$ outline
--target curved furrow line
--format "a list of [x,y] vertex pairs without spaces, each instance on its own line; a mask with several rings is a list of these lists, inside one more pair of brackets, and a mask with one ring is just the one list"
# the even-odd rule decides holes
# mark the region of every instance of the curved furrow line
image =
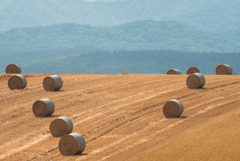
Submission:
[[[152,109],[152,108],[160,106],[158,105],[163,105],[166,101],[161,101],[163,102],[159,102],[151,106],[146,107],[140,110],[130,114],[134,115],[133,119],[134,118],[138,118],[141,117],[145,115],[149,115],[153,113],[158,112],[162,110],[162,107],[161,109],[157,109],[152,111],[143,113],[143,111],[147,111],[148,109]],[[189,107],[187,107],[184,111],[186,112],[190,110],[192,110],[201,106],[207,105],[208,104],[213,103],[219,100],[224,99],[224,97],[217,97],[208,101],[204,101],[203,103],[199,103],[196,105]],[[108,126],[112,124],[112,122],[110,122],[108,123],[103,126],[100,127]],[[121,117],[122,118],[117,118],[117,120],[119,120],[123,118]],[[233,95],[229,95],[230,97],[236,94],[231,94]],[[183,98],[181,97],[176,99],[180,100],[180,98]],[[131,120],[130,118],[127,120]],[[117,128],[115,127],[111,129]],[[123,124],[124,123],[120,124],[123,125]],[[98,129],[101,127],[97,128]],[[111,131],[110,129],[109,131]]]
[[[71,95],[69,94],[73,94],[73,95],[80,92],[84,92],[84,90],[88,90],[95,89],[97,87],[102,87],[103,85],[102,83],[101,85],[95,86],[92,87],[79,90],[69,91],[65,92],[62,94],[58,94],[58,98],[56,99],[51,99],[55,101],[63,99],[61,98],[63,97]],[[100,91],[103,91],[97,95],[105,94],[107,92],[106,89],[107,88],[115,87],[115,85],[109,85],[109,87],[106,87]],[[124,83],[126,84],[122,84],[118,86],[119,87],[117,88],[122,87],[126,88],[126,85],[129,83]],[[154,81],[150,81],[146,83],[143,83],[145,84],[149,84],[153,82]],[[139,84],[135,86],[141,85],[143,84],[141,84]],[[110,91],[112,90],[116,90],[114,89],[110,89]],[[131,84],[130,87],[132,87]],[[74,97],[71,98],[74,99]],[[70,98],[69,102],[71,100]],[[95,95],[94,96],[95,98]]]
[[[113,108],[107,110],[103,112],[98,112],[97,114],[89,116],[89,117],[82,120],[83,119],[76,120],[75,125],[77,125],[84,122],[94,118],[98,116],[106,114],[110,112],[113,112],[121,108],[126,107],[135,103],[139,103],[139,102],[148,100],[163,94],[165,94],[176,90],[176,88],[174,89],[161,92],[158,93],[158,94],[147,96],[149,97],[144,97],[140,99],[138,99],[135,101],[133,101],[128,103],[122,104],[124,105],[119,105]],[[72,117],[78,117],[82,114],[81,113],[80,114],[76,114]],[[184,87],[178,87],[177,89],[186,88]],[[94,109],[91,111],[96,111],[97,107],[96,109]],[[106,105],[101,106],[103,107]]]
[[[13,90],[8,89],[10,90],[6,92],[1,92],[0,95],[0,97],[1,95],[0,100],[2,99],[6,99],[6,95],[9,94],[18,93],[15,95],[10,95],[9,97],[21,95],[19,94],[22,94],[22,90]],[[28,83],[26,88],[24,89],[23,90],[26,91],[31,90],[29,89],[33,90],[31,89],[37,89],[42,87],[44,86],[42,86],[42,81],[41,83],[36,83],[29,85],[29,83]],[[39,78],[37,77],[31,77],[27,79],[31,79],[33,82],[33,80]],[[64,82],[72,81],[74,79],[70,79]],[[43,88],[41,89],[45,90]],[[8,82],[3,82],[6,83]],[[40,84],[41,84],[40,86],[39,84]]]
[[[29,102],[22,104],[20,104],[16,106],[10,107],[12,108],[4,109],[1,113],[4,115],[10,113],[10,112],[15,110],[18,109],[20,108],[18,107],[26,107],[26,110],[29,106],[31,110],[32,104],[33,106],[34,101],[29,101]],[[17,117],[16,119],[18,119]]]
[[[89,109],[88,111],[83,112],[83,114],[87,113],[88,112],[93,112],[97,110],[100,110],[105,107],[111,105],[115,103],[118,103],[124,101],[125,103],[128,99],[136,97],[138,99],[135,101],[131,101],[133,102],[126,103],[122,105],[119,105],[104,112],[101,112],[96,115],[98,116],[104,114],[111,111],[116,110],[122,107],[128,106],[132,104],[137,103],[141,101],[144,101],[158,96],[164,94],[174,91],[178,89],[186,88],[184,87],[178,87],[170,90],[166,90],[166,88],[168,88],[176,85],[170,85],[168,86],[163,87],[156,89],[152,89],[147,91],[141,92],[137,94],[123,98],[119,99],[120,100],[113,101],[103,105],[97,107],[93,109]],[[160,92],[154,95],[150,95],[149,97],[149,93],[153,92],[151,91],[155,91],[157,90],[161,91]],[[73,118],[78,117],[82,115],[82,113],[77,113],[72,116]],[[94,116],[91,116],[91,118],[94,118]],[[139,99],[140,95],[142,98]],[[88,120],[87,118],[86,120]]]
[[147,127],[144,128],[129,135],[123,135],[125,136],[120,139],[116,141],[104,146],[101,148],[96,149],[89,153],[89,156],[82,157],[79,159],[76,160],[82,160],[87,158],[91,156],[92,155],[99,153],[106,150],[107,149],[112,148],[110,147],[114,146],[118,144],[120,144],[124,141],[127,140],[136,136],[143,131],[145,131],[152,126],[156,124],[161,123],[167,120],[166,118],[160,120],[159,121],[147,126]]
[[[37,100],[33,100],[35,101],[30,101],[26,103],[22,104],[19,104],[7,109],[4,109],[4,111],[2,111],[2,114],[6,114],[10,112],[11,111],[13,111],[19,108],[20,107],[22,107],[27,106],[32,107],[33,103]],[[69,95],[73,94],[73,95],[78,91],[68,91],[70,92],[65,92],[65,94],[59,95],[58,93],[58,97],[54,97],[53,95],[54,100],[53,98],[52,100],[50,96],[50,98],[53,102],[58,101]],[[18,93],[19,97],[20,96],[24,95],[22,93]],[[38,92],[34,92],[34,95],[37,95]],[[73,99],[74,99],[74,97],[70,97]],[[50,94],[52,93],[47,93]],[[41,99],[43,98],[38,98]],[[17,117],[16,119],[18,119]]]
[[[102,112],[104,113],[98,113],[93,116],[90,116],[82,120],[76,121],[78,120],[73,120],[74,124],[74,126],[77,126],[79,124],[94,118],[98,116],[106,114],[106,112]],[[156,95],[155,95],[148,97],[147,98],[138,100],[128,104],[120,105],[119,106],[114,109],[116,109],[127,106],[131,104],[139,102],[150,99],[158,95],[160,95],[158,94]],[[108,133],[114,129],[116,129],[116,128],[121,126],[124,124],[120,124],[118,125],[113,127],[109,129],[104,133],[100,136],[99,136],[96,138],[89,139],[88,143]],[[140,117],[135,117],[137,118],[132,118],[128,121],[126,121],[126,123],[130,121],[134,121],[132,120],[136,119]],[[169,92],[170,91],[165,91],[161,93],[162,94]],[[172,89],[175,90],[177,89]],[[76,118],[76,115],[75,116]]]
[[[122,90],[123,88],[127,88],[126,89],[130,87],[133,88],[139,86],[148,85],[154,83],[152,82],[157,82],[162,83],[158,80],[150,80],[152,81],[147,81],[143,82],[141,81],[137,83],[136,82],[130,83],[126,83],[118,84],[117,86],[114,84],[108,84],[108,86],[103,89],[101,89],[104,93],[114,91],[117,89],[118,90]],[[97,86],[92,86],[88,88],[84,89],[87,90],[91,90],[97,88],[95,87],[99,87],[106,86],[106,84],[102,84]],[[109,89],[107,92],[106,89]]]
[[[108,103],[110,104],[114,103],[112,102]],[[150,91],[146,91],[149,92],[153,90],[148,90]],[[72,93],[76,93],[74,92],[69,92]],[[119,101],[118,99],[117,102]],[[75,117],[77,116],[72,116]],[[28,102],[27,104],[29,104]],[[68,94],[69,94],[69,93],[68,92]],[[16,108],[17,108],[17,107],[16,106]]]
[[[148,93],[146,91],[135,94],[136,96],[133,95],[119,99],[112,101],[114,102],[109,102],[105,104],[89,109],[89,111],[84,111],[76,114],[72,116],[74,124],[75,126],[75,121],[77,121],[77,125],[78,125],[83,122],[88,121],[95,118],[99,116],[103,117],[103,116],[112,114],[116,111],[121,110],[121,111],[125,109],[129,106],[134,104],[135,103],[140,103],[140,102],[148,100],[161,96],[160,91],[158,94],[150,95],[151,91],[155,91],[156,89],[150,89]],[[37,137],[32,137],[29,132],[28,134],[30,135],[23,135],[23,139],[21,140],[19,139],[20,137],[16,140],[19,144],[22,140],[27,140],[25,146],[19,146],[15,148],[14,148],[9,152],[12,154],[4,153],[0,153],[0,158],[5,158],[8,156],[18,152],[21,151],[28,149],[29,147],[33,147],[40,142],[49,138],[50,138],[50,136],[45,138],[45,135],[41,133],[45,132],[46,127],[40,129],[41,132]],[[128,118],[122,118],[125,119],[120,121],[122,122],[116,122],[115,125],[107,129],[103,129],[100,134],[96,139],[100,138],[101,137],[105,137],[113,130],[122,126],[127,126],[127,122],[130,122],[132,125],[132,122],[136,122],[139,120],[137,116],[133,116],[132,119]],[[184,111],[188,112],[201,106],[205,106],[206,104],[210,104],[214,102],[216,102],[224,98],[220,96],[208,101],[204,103],[200,103],[199,106],[191,106]],[[153,113],[154,111],[147,110],[157,106],[153,106],[151,107],[146,107],[145,111],[147,111],[143,114],[141,114],[142,110],[141,112],[137,112],[134,114],[138,114],[144,117],[148,115]],[[135,143],[137,144],[131,144],[134,146],[128,146],[125,148],[131,148],[137,145],[139,145],[147,141],[143,139]],[[78,117],[80,116],[84,116],[87,112],[95,113],[95,115],[90,116],[81,120],[82,119]],[[216,107],[207,106],[210,108],[199,112],[196,116],[205,113],[205,112],[215,108]],[[101,110],[115,104],[117,105],[117,106],[106,111],[102,112]],[[136,100],[129,103],[124,104],[121,102],[129,100],[135,97],[136,97]],[[70,92],[66,95],[60,97],[62,98],[66,96],[72,96],[77,91],[71,91],[73,92],[68,91]],[[102,159],[105,160],[113,156],[118,154],[118,152],[115,152],[117,153],[109,156],[105,156],[106,158],[103,157]],[[130,140],[136,136],[138,136],[139,135],[135,133],[132,137],[124,139],[126,140]],[[225,87],[228,85],[240,83],[237,81],[234,82],[220,87]],[[96,151],[92,151],[94,155],[100,154],[99,153],[97,148]],[[52,159],[57,159],[61,155],[57,154],[58,156],[53,156]],[[161,90],[159,89],[165,90],[169,88],[166,88],[162,87],[157,89],[157,90]],[[158,80],[154,81],[150,80],[149,84],[156,82],[158,82]],[[9,141],[6,145],[10,150],[10,143]],[[53,97],[55,100],[59,100],[59,97]],[[190,118],[186,118],[179,121],[184,121]],[[87,138],[90,142],[87,143],[91,143],[91,138]],[[100,97],[104,92],[100,92],[102,94],[98,93]],[[153,126],[157,124],[155,121],[152,125]],[[185,98],[179,98],[183,100],[188,98],[187,97]],[[97,95],[93,94],[93,95],[89,97],[93,97]],[[32,132],[37,134],[37,131]],[[171,90],[175,92],[176,89]],[[139,87],[141,83],[142,82],[139,82]],[[187,87],[185,86],[181,88],[180,89]],[[102,91],[106,90],[107,89],[102,89]],[[214,90],[216,88],[214,88],[210,90]],[[40,137],[40,140],[36,139]],[[120,143],[118,143],[114,145],[118,145]],[[138,87],[137,85],[133,88]],[[171,125],[169,129],[173,128],[171,127]],[[126,151],[122,149],[121,151]],[[131,87],[131,85],[128,87],[127,88]],[[116,104],[121,103],[120,105]],[[171,86],[175,86],[177,85],[173,85]],[[97,87],[93,87],[93,89],[95,88]],[[71,98],[71,100],[73,99],[75,98]],[[173,125],[173,127],[175,126],[177,125]],[[140,131],[136,131],[137,133]],[[1,147],[0,145],[0,149],[2,149]],[[113,146],[109,146],[109,148],[111,147]],[[174,80],[172,83],[175,82]],[[105,150],[108,149],[107,147]],[[19,149],[19,151],[16,150]],[[235,95],[237,94],[232,94]],[[51,134],[46,134],[49,135]],[[59,96],[59,92],[58,95]]]
[[[20,106],[27,106],[31,104],[32,106],[33,102],[29,102]],[[15,122],[13,120],[9,122],[4,123],[6,124]],[[18,106],[17,106],[13,108],[18,108]],[[73,93],[75,92],[71,92],[69,93]],[[75,117],[74,115],[73,118]],[[18,121],[20,120],[15,120]],[[7,110],[7,112],[8,112],[8,111]],[[3,125],[3,124],[2,123],[2,125]]]
[[[10,147],[11,146],[14,141],[14,143],[17,142],[21,142],[22,140],[29,139],[29,135],[30,136],[32,135],[30,134],[37,133],[37,131],[34,131],[29,134],[27,134],[23,136],[21,136],[21,138],[13,140],[4,144],[5,145],[0,146],[0,149],[7,147]],[[39,138],[43,138],[37,141],[31,141],[26,144],[29,145],[23,148],[19,147],[15,149],[11,150],[11,152],[7,153],[4,157],[7,156],[17,151],[17,149],[24,149],[28,147],[33,145],[34,144],[38,143],[38,142],[43,140],[47,138],[48,137],[45,137],[41,135],[40,134]],[[142,99],[135,101],[134,102],[122,105],[119,106],[114,108],[115,110],[119,108],[127,106],[131,104],[146,100],[150,99],[157,96],[158,95],[166,93],[170,91],[177,90],[175,89],[172,90],[161,92],[156,95],[151,96],[144,99]],[[106,113],[106,112],[102,112],[104,113],[98,113],[96,114],[97,115],[91,116],[83,120],[75,121],[74,122],[75,125],[77,125],[83,122],[91,119],[100,115],[102,115]],[[41,131],[42,133],[45,132],[48,127],[44,127],[46,128],[42,128]],[[2,158],[3,157],[1,154],[0,158]],[[108,112],[110,111],[106,111]],[[75,116],[76,118],[76,115]]]
[[[187,118],[187,121],[188,120],[195,117],[200,114],[204,113],[219,106],[222,106],[231,103],[236,102],[236,100],[234,99],[231,100],[223,103],[221,103],[211,106],[209,106],[203,110],[199,110],[196,114],[194,114]],[[172,124],[167,127],[162,129],[147,137],[147,138],[152,137],[154,137],[167,129],[173,128],[175,126],[181,123],[186,120],[186,119],[182,119],[182,120],[175,122],[177,123]],[[127,139],[128,139],[129,136],[125,137],[127,138],[122,138],[122,139],[108,145],[102,148],[102,150],[100,149],[98,149],[90,153],[91,154],[97,154],[95,153],[100,152],[109,148],[113,145],[114,145],[118,144]],[[222,97],[218,97],[205,103],[202,103],[193,107],[189,108],[187,111],[191,110],[198,107],[202,106],[206,104],[218,101],[222,99]],[[141,134],[150,126],[148,126],[143,130],[137,132]],[[161,122],[167,120],[165,119],[164,119],[160,121]],[[136,132],[131,135],[137,135]],[[113,155],[119,153],[117,152],[115,153],[113,153]],[[104,157],[103,160],[109,157]],[[155,124],[160,123],[158,122],[153,123]],[[142,142],[141,140],[138,142]],[[128,146],[127,148],[124,149],[128,149]],[[131,144],[130,146],[132,146]],[[81,159],[83,159],[82,157]]]
[[[178,121],[174,122],[176,123],[171,124],[164,128],[155,132],[156,133],[146,136],[144,136],[146,137],[139,140],[133,144],[131,144],[127,146],[123,149],[121,149],[118,151],[102,158],[100,159],[103,160],[104,160],[122,152],[139,144],[141,144],[148,141],[148,142],[152,139],[150,138],[155,138],[161,133],[167,130],[171,129],[180,124],[201,114],[208,112],[208,111],[220,106],[222,106],[231,103],[236,102],[236,100],[234,99],[223,103],[219,103],[219,104],[213,106],[209,106],[203,110],[201,110],[198,112],[192,115],[188,118],[186,119],[182,119]],[[101,150],[93,151],[89,154],[95,154],[97,151],[98,153],[102,151],[102,148]],[[124,140],[125,139],[122,139],[115,143],[118,144]],[[143,133],[141,132],[137,131],[139,132],[137,133]],[[125,138],[128,139],[129,139],[129,137]]]
[[[115,125],[111,128],[107,128],[106,132],[102,132],[105,134],[109,133],[110,132],[114,129],[123,125],[129,122],[130,121],[132,121],[145,115],[149,115],[153,113],[161,111],[163,109],[159,109],[159,108],[153,111],[149,111],[149,113],[147,110],[153,108],[160,106],[158,105],[162,105],[166,102],[164,101],[160,102],[158,102],[158,103],[148,107],[142,109],[136,112],[130,114],[134,115],[134,116],[126,120],[124,120],[116,125]],[[145,98],[142,99],[134,102],[129,103],[131,104],[120,105],[120,107],[126,106],[127,107],[132,104],[142,102],[140,101],[145,101],[158,96],[159,97],[160,97],[159,94],[167,93],[171,91],[166,91],[162,93],[159,93],[153,97],[153,96]],[[103,115],[109,111],[104,110],[107,112],[98,112],[97,115],[93,116],[93,115],[88,117],[84,119],[79,121],[80,122],[75,122],[75,125],[77,125],[84,122],[94,118],[95,117],[99,117],[97,116]],[[103,125],[98,126],[100,127],[95,128],[95,130],[93,132],[101,128],[107,127],[111,126],[111,125],[114,121],[113,119],[113,121],[106,123]],[[90,141],[100,137],[104,135],[99,135],[91,139],[90,140]],[[115,113],[116,108],[112,108],[114,109],[111,109],[112,113]],[[114,118],[116,121],[116,119],[118,120],[122,119],[122,116],[120,115],[121,118]],[[143,113],[143,111],[147,111],[148,112]],[[75,117],[77,114],[73,116]],[[89,112],[88,110],[87,114]],[[174,91],[176,90],[175,88]],[[119,108],[118,106],[117,109]],[[119,111],[118,114],[119,116]],[[110,115],[109,113],[108,115]]]
[[[38,80],[36,81],[33,80],[39,78],[37,77],[32,77],[28,78],[26,77],[28,82],[26,88],[22,90],[36,89],[35,88],[43,87],[42,86],[42,82],[41,83],[35,83],[38,82]],[[6,92],[1,92],[1,95],[3,95],[7,93],[11,93],[13,91],[9,89],[7,83],[8,85],[8,81],[5,82],[1,82],[0,85],[2,87],[1,83],[4,84],[6,84],[6,88],[4,88],[10,90]],[[29,83],[31,79],[31,82],[35,82],[32,84]],[[39,84],[40,84],[41,84],[40,86]],[[18,91],[17,89],[16,91]],[[21,91],[20,89],[19,91]]]
[[[64,92],[64,94],[60,94],[58,98],[59,99],[54,99],[54,101],[61,100],[62,98],[63,97],[64,97],[71,94],[75,94],[77,92],[82,91],[80,90],[76,91],[74,91]],[[151,83],[156,81],[154,80],[155,81],[150,81],[147,83],[145,84]],[[37,86],[33,88],[38,88],[42,86]],[[14,106],[14,108],[17,108],[21,105],[17,106]],[[17,94],[20,95],[21,95],[21,93]],[[103,91],[104,93],[104,88]],[[100,86],[102,86],[101,84]],[[124,86],[123,84],[122,86]],[[94,86],[93,88],[95,88]],[[89,89],[91,89],[90,87]],[[14,110],[13,108],[12,110]]]
[[[215,102],[222,99],[222,97],[218,97],[218,98],[213,99],[204,103],[199,104],[195,106],[189,108],[185,111],[188,111],[201,106],[214,102]],[[203,113],[207,111],[213,107],[211,106],[210,106],[204,110],[199,111],[196,115],[193,116],[195,116],[201,113]],[[114,129],[119,128],[117,127],[121,126],[121,124],[119,125],[118,125],[110,129],[110,131],[109,131],[106,133],[105,133],[102,135],[100,137],[106,134]],[[171,128],[175,126],[176,125],[170,125],[172,126],[168,126]],[[222,104],[223,105],[228,103],[232,101],[228,101],[227,103]],[[97,151],[93,152],[93,154],[97,153],[98,149]],[[152,125],[156,124],[156,123],[155,121]],[[221,105],[221,104],[217,104],[219,105],[215,105],[217,106]],[[179,123],[183,121],[181,119]],[[91,139],[93,140],[97,139],[96,137],[95,139]],[[142,142],[141,140],[139,143]],[[122,125],[126,124],[125,123],[123,124]],[[91,142],[91,141],[92,140],[88,141]],[[135,132],[134,135],[136,134]],[[138,144],[137,142],[136,145]],[[126,148],[127,149],[130,147]],[[138,118],[137,116],[136,118]],[[131,120],[130,118],[129,120]],[[123,140],[125,140],[124,138]],[[108,158],[107,156],[106,158]],[[104,157],[103,159],[105,159]]]
[[207,90],[216,89],[217,88],[224,87],[230,85],[236,84],[240,83],[240,81],[234,81],[236,82],[227,83],[216,86],[206,89]]
[[[36,136],[36,131],[32,132],[32,133],[22,137],[23,138],[16,139],[12,142],[8,142],[4,144],[0,147],[0,149],[7,149],[4,151],[0,151],[0,159],[2,159],[10,155],[14,155],[14,153],[17,153],[34,145],[42,141],[51,137],[51,134],[41,134],[46,131],[44,130],[39,130],[40,134]],[[23,145],[19,142],[23,142],[23,140],[28,140],[28,142]],[[15,147],[16,148],[10,148],[14,143]],[[35,136],[36,137],[31,137],[31,136]],[[10,149],[12,150],[9,150]]]

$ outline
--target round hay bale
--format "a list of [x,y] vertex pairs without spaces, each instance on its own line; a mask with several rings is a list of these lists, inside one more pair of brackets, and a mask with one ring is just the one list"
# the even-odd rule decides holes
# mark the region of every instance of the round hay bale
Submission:
[[181,74],[181,72],[179,70],[175,69],[171,69],[169,70],[168,70],[166,74]]
[[17,75],[10,77],[8,81],[8,86],[11,90],[18,89],[24,89],[26,87],[27,83],[27,82],[26,78],[22,75]]
[[170,118],[175,118],[180,116],[183,112],[184,108],[181,102],[175,99],[171,99],[173,100],[169,100],[163,107],[163,115],[164,113],[165,117]]
[[33,112],[36,117],[45,117],[50,115],[54,112],[55,108],[54,103],[49,99],[45,98],[45,99],[38,100],[33,104],[32,109]]
[[199,69],[196,67],[189,67],[187,71],[186,70],[186,74],[200,73]]
[[67,134],[62,137],[59,142],[58,146],[59,150],[62,153],[60,154],[67,155],[72,155],[79,154],[83,152],[86,146],[85,140],[82,135],[81,135],[77,133],[70,133],[72,134]]
[[8,73],[16,73],[21,74],[21,70],[20,66],[19,66],[16,64],[10,64],[6,67],[5,72]]
[[221,64],[217,66],[215,70],[217,76],[218,75],[232,75],[233,72],[232,67],[226,64]]
[[71,120],[69,118],[65,117],[60,117],[52,121],[49,127],[51,134],[55,137],[60,137],[66,134],[68,134],[72,132],[73,128],[73,124]]
[[189,75],[186,81],[186,83],[188,87],[188,88],[192,89],[196,89],[201,88],[205,85],[205,80],[204,76],[200,73],[195,73],[190,75]]
[[60,77],[56,75],[52,75],[52,76],[45,77],[43,81],[43,86],[46,91],[56,91],[61,89],[63,84],[61,77]]

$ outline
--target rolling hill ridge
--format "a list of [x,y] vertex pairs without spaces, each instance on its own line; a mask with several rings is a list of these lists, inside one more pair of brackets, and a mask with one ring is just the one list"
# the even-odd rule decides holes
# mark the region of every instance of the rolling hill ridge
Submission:
[[[0,33],[0,72],[4,72],[5,67],[9,64],[14,63],[23,67],[25,73],[50,73],[54,72],[61,73],[120,73],[123,71],[138,73],[164,73],[170,68],[178,68],[185,71],[190,66],[198,65],[205,74],[214,74],[214,68],[219,64],[229,64],[234,68],[235,72],[240,73],[238,69],[240,69],[237,62],[238,54],[229,54],[231,53],[240,53],[240,30],[221,33],[212,33],[195,29],[177,22],[138,21],[137,21],[114,27],[98,27],[94,26],[73,24],[74,23],[46,26],[15,29]],[[116,58],[121,56],[122,53],[124,56],[123,62],[119,62]],[[171,53],[176,53],[171,55],[180,59],[170,58]],[[163,54],[170,54],[168,56]],[[114,54],[118,55],[112,56]]]
[[239,29],[240,23],[240,5],[239,1],[223,0],[210,0],[212,1],[205,0],[197,1],[187,0],[181,1],[177,0],[173,0],[170,2],[162,0],[133,0],[129,1],[125,0],[116,0],[112,1],[100,0],[96,1],[76,0],[71,0],[67,1],[61,0],[51,0],[47,1],[39,0],[30,1],[26,0],[16,1],[14,0],[0,1],[0,31],[22,27],[31,27],[42,26],[65,23],[76,23],[84,25],[103,26],[115,26],[138,20],[172,21],[176,21],[202,30],[218,32],[234,30]]
[[72,47],[88,45],[104,48],[106,50],[140,50],[144,49],[148,50],[161,49],[171,49],[171,50],[207,52],[211,51],[216,52],[240,52],[239,41],[240,30],[221,33],[213,33],[199,30],[182,24],[177,22],[172,22],[140,21],[137,21],[114,27],[97,27],[86,25],[80,25],[71,23],[67,24],[53,25],[51,26],[13,29],[5,32],[0,32],[0,48],[2,53],[10,53],[34,51],[40,50],[74,48]]

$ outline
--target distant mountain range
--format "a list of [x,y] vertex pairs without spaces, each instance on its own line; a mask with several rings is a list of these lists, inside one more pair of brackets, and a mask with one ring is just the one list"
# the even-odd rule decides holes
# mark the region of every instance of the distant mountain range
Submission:
[[[178,22],[168,22],[164,21],[160,22],[143,20],[141,21],[136,21],[118,26],[108,27],[82,25],[71,23],[46,26],[32,27],[13,29],[0,33],[0,73],[3,73],[6,66],[11,63],[15,63],[24,66],[24,72],[47,72],[43,69],[54,69],[53,65],[60,66],[56,69],[63,69],[62,72],[76,72],[79,70],[74,70],[77,62],[73,61],[79,58],[79,62],[85,67],[79,71],[91,72],[95,73],[99,72],[116,73],[122,70],[134,69],[131,72],[162,73],[167,69],[164,68],[174,68],[175,65],[169,65],[176,63],[178,68],[187,68],[188,63],[181,64],[174,62],[170,62],[170,57],[165,59],[163,64],[152,61],[158,59],[157,55],[163,52],[157,52],[149,57],[152,59],[148,61],[149,53],[156,51],[175,51],[180,57],[184,57],[184,52],[189,52],[188,56],[199,61],[199,57],[193,54],[210,53],[205,55],[201,62],[206,61],[211,64],[212,69],[219,63],[225,63],[236,64],[240,54],[231,55],[230,53],[240,53],[240,30],[231,31],[219,33],[214,33],[205,31],[201,31],[189,26],[184,25]],[[121,64],[121,62],[116,63],[103,53],[112,52],[118,54],[117,51],[125,51],[131,55],[131,51],[139,51],[143,57],[144,53],[146,60],[142,60],[138,63],[134,57],[130,62]],[[135,66],[141,66],[140,71],[133,68],[124,68],[130,66],[132,61]],[[92,53],[90,59],[81,59],[81,55],[87,56],[89,52]],[[91,58],[101,60],[99,68],[95,69],[97,62]],[[162,66],[164,63],[167,67],[161,67],[162,70],[157,70],[158,66]],[[216,55],[211,61],[207,56]],[[114,62],[108,66],[113,70],[110,70],[106,67],[109,62]],[[211,74],[215,72],[204,70],[207,74]],[[33,67],[37,64],[38,70]],[[57,72],[58,70],[49,70],[49,72],[53,71]],[[238,65],[235,65],[235,69],[238,69]],[[95,68],[89,71],[90,67]],[[52,63],[60,61],[62,63]],[[73,57],[77,55],[79,57]],[[70,62],[67,64],[64,62]]]
[[31,1],[27,0],[22,0],[18,1],[14,0],[9,0],[5,1],[0,1],[0,31],[8,30],[14,28],[41,26],[64,23],[77,23],[82,25],[105,26],[112,26],[119,25],[138,20],[172,21],[177,21],[183,24],[191,26],[201,30],[219,32],[239,29],[240,23],[240,1],[236,0],[201,0],[197,1],[189,0],[173,0],[169,1],[163,0],[116,0],[112,1],[108,0],[97,0],[93,1],[87,0],[35,0]]
[[144,50],[167,49],[181,51],[191,51],[204,52],[202,51],[211,52],[240,52],[240,30],[232,31],[221,33],[214,33],[198,30],[192,27],[186,26],[177,22],[170,22],[162,21],[164,22],[148,21],[135,21],[123,25],[111,27],[102,27],[74,24],[72,23],[47,26],[43,27],[30,27],[15,29],[0,33],[0,46],[1,56],[22,52],[38,51],[40,50],[69,49],[76,48],[79,46],[91,46],[90,48],[109,50],[139,50],[146,49]]

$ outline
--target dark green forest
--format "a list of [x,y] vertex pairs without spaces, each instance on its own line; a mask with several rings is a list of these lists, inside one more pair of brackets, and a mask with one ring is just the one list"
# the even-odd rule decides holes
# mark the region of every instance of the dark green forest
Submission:
[[140,21],[136,21],[118,26],[108,27],[81,25],[72,23],[46,26],[32,27],[13,29],[0,33],[0,72],[4,73],[5,67],[12,62],[22,66],[24,73],[104,73],[108,74],[115,73],[120,73],[123,71],[135,73],[164,73],[171,68],[176,68],[180,70],[184,73],[189,66],[197,66],[205,74],[214,74],[215,67],[219,64],[227,64],[231,65],[237,74],[240,67],[238,61],[240,50],[240,30],[216,33],[201,31],[194,28],[177,22],[167,21],[158,22],[150,20],[144,20]]
[[173,0],[169,1],[163,0],[101,0],[94,1],[80,0],[31,0],[33,1],[25,0],[2,0],[0,3],[0,31],[6,30],[14,28],[39,26],[66,23],[77,23],[83,25],[106,26],[112,26],[119,25],[138,20],[172,21],[177,21],[184,24],[189,25],[202,30],[218,32],[234,30],[239,29],[240,23],[240,1],[236,0],[202,0],[198,1],[188,0]]
[[238,30],[220,33],[214,33],[198,30],[192,27],[186,26],[177,22],[165,22],[167,21],[159,22],[142,20],[144,21],[136,21],[119,26],[109,27],[104,27],[74,24],[74,23],[54,25],[43,27],[29,27],[9,30],[5,32],[0,32],[0,49],[1,55],[10,55],[16,53],[42,50],[57,49],[68,49],[75,48],[79,46],[94,46],[95,48],[99,48],[107,50],[151,50],[160,49],[171,50],[207,52],[211,51],[214,52],[240,52],[240,30]]
[[101,73],[108,74],[117,74],[123,72],[133,73],[158,74],[164,74],[170,69],[179,69],[182,73],[186,73],[186,71],[189,67],[194,66],[198,67],[201,73],[206,74],[215,74],[215,69],[217,65],[222,64],[226,64],[230,65],[233,69],[233,73],[240,73],[240,66],[239,64],[240,54],[234,53],[227,53],[223,54],[217,53],[208,53],[186,52],[182,51],[162,50],[156,50],[148,51],[150,50],[132,51],[121,50],[112,52],[104,51],[94,51],[81,54],[77,55],[56,57],[48,59],[31,62],[30,63],[20,64],[24,73],[92,73],[97,74]]

